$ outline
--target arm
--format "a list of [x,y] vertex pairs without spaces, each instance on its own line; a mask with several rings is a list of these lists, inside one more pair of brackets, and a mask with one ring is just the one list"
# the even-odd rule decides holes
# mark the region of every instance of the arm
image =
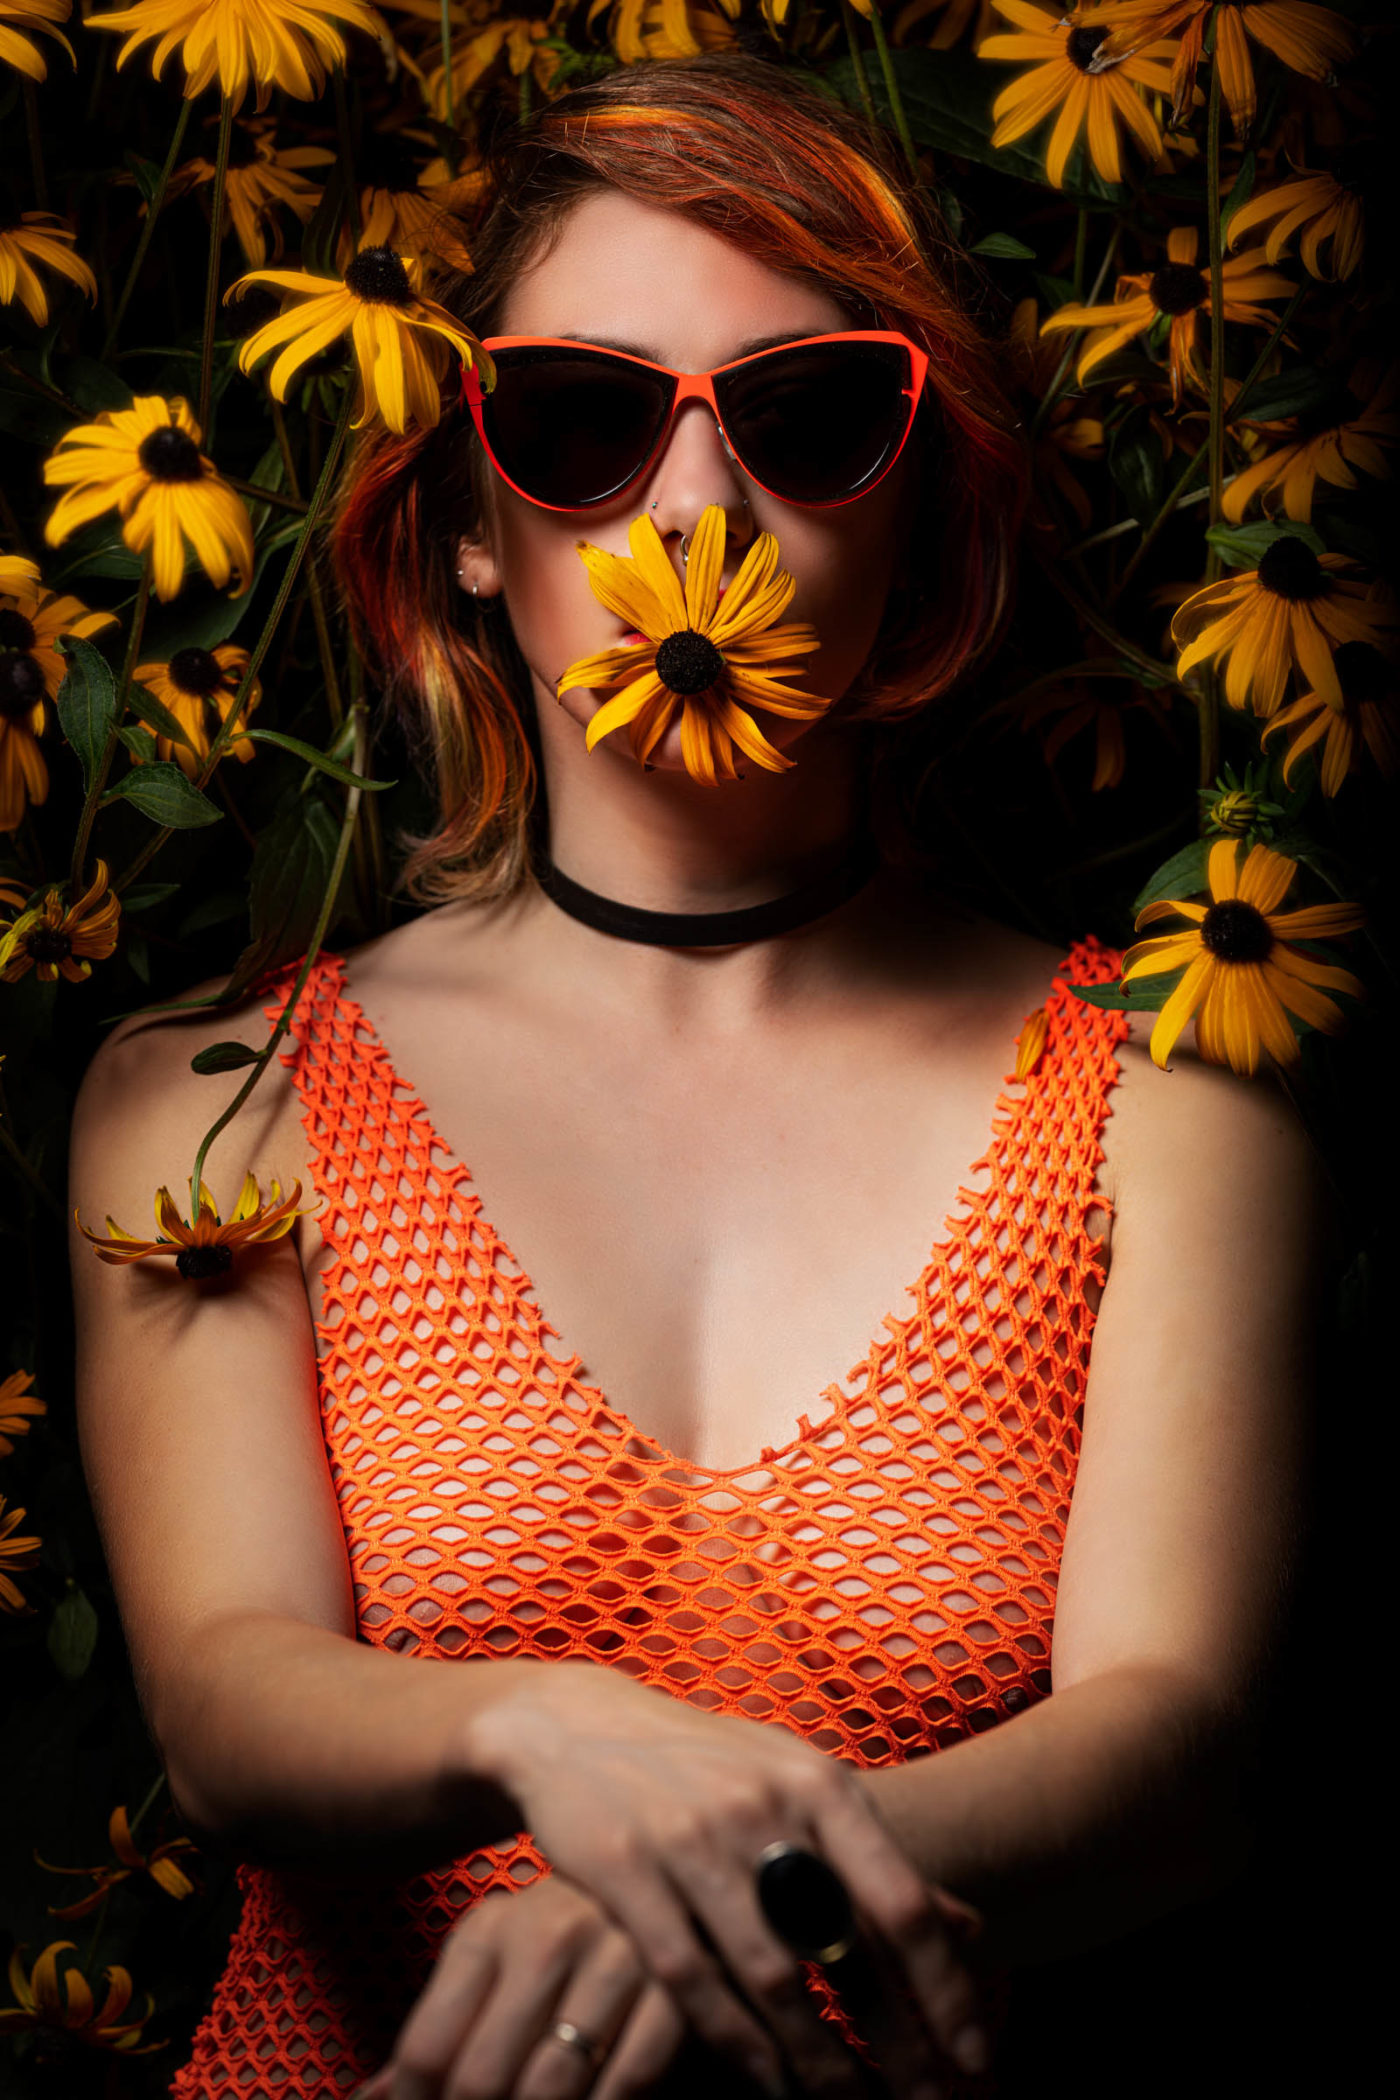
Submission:
[[1115,1935],[1201,1892],[1238,1861],[1246,1835],[1238,1796],[1297,1531],[1318,1296],[1327,1272],[1327,1196],[1306,1137],[1277,1086],[1200,1065],[1183,1045],[1165,1075],[1130,1041],[1104,1144],[1114,1218],[1109,1274],[1094,1335],[1082,1450],[1057,1600],[1051,1699],[935,1758],[865,1775],[862,1782],[916,1865],[984,1908],[989,1948],[1008,1961],[1048,1959]]

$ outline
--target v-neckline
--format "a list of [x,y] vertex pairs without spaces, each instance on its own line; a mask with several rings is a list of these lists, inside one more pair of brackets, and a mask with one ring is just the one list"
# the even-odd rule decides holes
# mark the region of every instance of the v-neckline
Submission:
[[[995,1175],[980,1192],[966,1185],[975,1177],[992,1170],[994,1156],[1011,1134],[1014,1122],[1030,1100],[1031,1082],[1005,1078],[994,1103],[987,1142],[955,1192],[954,1207],[945,1216],[918,1277],[904,1287],[903,1295],[915,1300],[912,1314],[885,1313],[862,1355],[841,1380],[832,1380],[815,1395],[818,1403],[835,1390],[838,1402],[815,1424],[804,1409],[798,1416],[795,1434],[781,1447],[764,1446],[757,1458],[730,1468],[711,1467],[684,1457],[644,1430],[596,1382],[580,1375],[586,1362],[548,1317],[529,1273],[486,1213],[469,1165],[443,1137],[420,1094],[397,1065],[384,1040],[349,989],[344,953],[323,949],[320,959],[332,966],[334,999],[369,1040],[361,1045],[377,1058],[401,1098],[395,1103],[418,1123],[451,1186],[465,1188],[474,1207],[471,1218],[490,1237],[493,1264],[508,1263],[516,1291],[527,1299],[541,1327],[556,1338],[565,1354],[549,1353],[562,1377],[640,1442],[658,1454],[664,1469],[676,1468],[706,1482],[732,1484],[787,1459],[838,1424],[844,1410],[856,1404],[859,1396],[847,1390],[901,1327],[908,1328],[927,1306],[932,1273],[947,1263],[977,1209],[994,1193]],[[1065,955],[1055,969],[1046,998],[1048,1002],[1073,956]],[[965,1217],[954,1214],[964,1200],[970,1206]],[[1010,1089],[1018,1084],[1025,1089],[1017,1098]]]

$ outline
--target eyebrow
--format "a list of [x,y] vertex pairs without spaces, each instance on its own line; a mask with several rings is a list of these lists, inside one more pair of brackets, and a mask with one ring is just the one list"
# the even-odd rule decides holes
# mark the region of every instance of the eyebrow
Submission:
[[[812,339],[813,330],[779,332],[746,340],[722,363],[730,363],[765,350]],[[614,351],[639,358],[655,364],[664,364],[664,360],[652,348],[629,341],[600,335],[576,334],[566,340]],[[834,331],[815,331],[815,333],[830,333]]]

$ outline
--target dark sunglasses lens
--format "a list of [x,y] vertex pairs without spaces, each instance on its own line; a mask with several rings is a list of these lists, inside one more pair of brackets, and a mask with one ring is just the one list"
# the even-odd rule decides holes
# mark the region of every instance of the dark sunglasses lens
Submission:
[[716,391],[729,437],[742,464],[773,494],[796,503],[827,503],[851,496],[873,481],[899,448],[909,422],[910,357],[899,344],[845,343],[806,345],[776,350],[746,363],[716,380]]
[[497,385],[483,399],[482,418],[488,442],[502,470],[523,492],[541,502],[564,508],[583,507],[606,500],[626,487],[646,461],[664,425],[673,388],[667,378],[594,352],[523,347],[496,351]]

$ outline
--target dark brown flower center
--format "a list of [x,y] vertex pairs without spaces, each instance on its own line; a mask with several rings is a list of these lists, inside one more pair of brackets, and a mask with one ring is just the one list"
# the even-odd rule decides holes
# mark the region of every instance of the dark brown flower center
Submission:
[[1335,652],[1333,662],[1344,699],[1348,704],[1377,703],[1393,693],[1400,680],[1396,670],[1374,647],[1363,641],[1354,640],[1343,643]]
[[401,258],[387,244],[364,249],[354,257],[344,275],[344,284],[355,296],[365,302],[398,306],[406,305],[412,297],[411,287]]
[[1148,294],[1159,312],[1174,317],[1182,316],[1198,308],[1208,296],[1208,281],[1204,273],[1193,265],[1179,262],[1167,262],[1151,277]]
[[1215,903],[1209,908],[1201,925],[1201,940],[1208,952],[1217,959],[1232,964],[1258,963],[1266,960],[1273,947],[1273,936],[1262,913],[1254,906],[1237,899]]
[[1081,26],[1071,29],[1067,38],[1065,49],[1067,58],[1080,72],[1087,72],[1091,65],[1108,33],[1107,28]]
[[204,1280],[228,1272],[232,1263],[232,1249],[222,1241],[207,1245],[182,1248],[176,1258],[176,1267],[181,1276],[188,1280]]
[[192,646],[177,651],[169,660],[168,671],[171,682],[184,692],[197,697],[208,697],[224,683],[224,671],[213,654],[203,648]]
[[16,649],[0,650],[0,717],[13,721],[28,713],[45,692],[44,674],[33,656]]
[[40,923],[30,930],[24,937],[24,944],[28,954],[37,963],[57,964],[68,958],[72,952],[72,942],[70,934],[62,928]]
[[198,448],[188,434],[172,424],[153,431],[140,444],[137,455],[140,465],[154,480],[172,483],[190,482],[201,478],[202,470]]
[[695,694],[713,685],[724,672],[724,657],[708,637],[692,629],[682,629],[668,636],[658,647],[655,660],[657,674],[670,691],[682,696]]
[[31,622],[15,608],[0,609],[0,650],[28,651],[33,649],[36,638],[36,632]]
[[1326,591],[1327,579],[1316,554],[1297,535],[1285,534],[1270,544],[1259,562],[1258,577],[1260,585],[1273,594],[1294,602],[1307,601]]

